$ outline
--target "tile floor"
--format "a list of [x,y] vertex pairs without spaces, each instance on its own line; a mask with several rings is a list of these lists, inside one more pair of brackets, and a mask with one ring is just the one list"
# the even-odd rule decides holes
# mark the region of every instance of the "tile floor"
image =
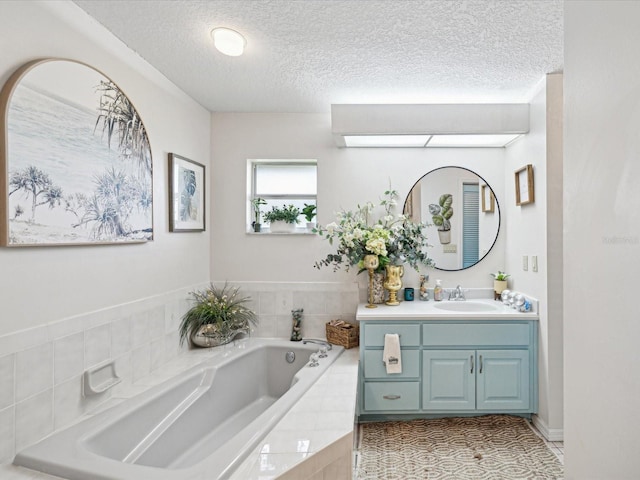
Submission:
[[[564,443],[561,441],[547,441],[535,426],[529,422],[530,428],[544,441],[547,446],[558,458],[560,462],[564,465]],[[362,435],[362,425],[357,425],[354,431],[354,437],[353,460],[352,464],[353,466],[353,474],[352,479],[357,480],[357,468],[359,457],[359,453]]]

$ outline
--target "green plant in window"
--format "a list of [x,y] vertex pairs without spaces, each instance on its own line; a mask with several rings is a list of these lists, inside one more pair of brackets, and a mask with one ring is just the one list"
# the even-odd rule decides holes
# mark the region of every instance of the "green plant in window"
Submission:
[[293,205],[283,206],[281,207],[273,206],[271,210],[264,214],[264,218],[267,222],[271,223],[275,222],[280,221],[291,224],[297,224],[299,221],[298,216],[301,214],[300,209]]
[[315,212],[316,210],[316,205],[313,204],[309,205],[305,203],[303,208],[301,212],[304,215],[307,222],[312,222],[316,214]]
[[255,224],[260,224],[260,217],[261,213],[260,208],[262,205],[266,205],[267,203],[263,198],[259,197],[254,197],[251,201],[254,213],[254,220]]

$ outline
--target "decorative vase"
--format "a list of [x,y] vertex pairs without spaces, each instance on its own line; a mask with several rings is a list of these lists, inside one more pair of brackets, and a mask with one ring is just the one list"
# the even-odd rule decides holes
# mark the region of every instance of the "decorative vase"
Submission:
[[244,328],[234,329],[226,328],[218,324],[207,324],[200,327],[191,337],[191,342],[195,345],[201,347],[213,347],[223,345],[229,343],[239,334],[248,334],[249,330],[248,326]]
[[271,233],[290,233],[294,232],[296,225],[295,223],[289,223],[282,221],[275,221],[270,223],[270,229]]
[[385,299],[384,279],[385,279],[384,273],[378,272],[373,274],[372,291],[373,295],[372,299],[374,304],[380,304],[384,303]]
[[302,339],[301,322],[303,314],[303,309],[302,308],[298,309],[291,310],[292,316],[292,331],[290,339],[292,341],[301,341]]
[[261,223],[253,222],[252,227],[253,225],[253,230],[256,234],[257,233],[261,232]]
[[397,293],[402,287],[402,281],[401,279],[404,273],[404,269],[402,265],[386,265],[385,268],[386,274],[386,278],[384,282],[384,288],[389,291],[389,299],[385,304],[392,306],[399,305],[399,301],[397,299]]
[[449,230],[438,230],[439,239],[441,244],[449,244],[451,240],[451,231]]

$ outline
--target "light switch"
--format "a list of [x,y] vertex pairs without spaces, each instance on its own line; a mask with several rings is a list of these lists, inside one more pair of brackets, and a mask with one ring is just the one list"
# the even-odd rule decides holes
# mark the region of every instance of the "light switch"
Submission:
[[537,272],[538,270],[538,262],[537,255],[536,257],[535,255],[531,257],[532,270],[533,272]]
[[528,269],[528,256],[526,255],[523,256],[522,265],[523,271],[527,271]]

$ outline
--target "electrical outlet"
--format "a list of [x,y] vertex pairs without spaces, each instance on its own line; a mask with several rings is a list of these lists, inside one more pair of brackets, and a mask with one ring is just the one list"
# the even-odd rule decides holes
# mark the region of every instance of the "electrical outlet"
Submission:
[[522,265],[523,271],[527,271],[528,269],[528,256],[526,255],[523,256]]
[[538,262],[537,255],[536,257],[535,255],[531,257],[532,271],[534,272],[538,272]]

